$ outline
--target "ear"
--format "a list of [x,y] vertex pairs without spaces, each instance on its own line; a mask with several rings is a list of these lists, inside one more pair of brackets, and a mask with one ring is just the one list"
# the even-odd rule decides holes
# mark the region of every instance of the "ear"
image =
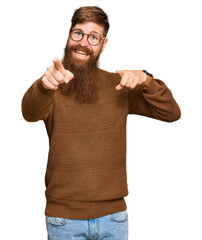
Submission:
[[103,52],[108,41],[108,39],[106,37],[103,42],[102,50]]

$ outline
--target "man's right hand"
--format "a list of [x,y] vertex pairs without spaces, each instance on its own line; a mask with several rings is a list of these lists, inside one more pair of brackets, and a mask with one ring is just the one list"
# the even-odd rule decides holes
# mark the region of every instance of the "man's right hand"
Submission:
[[42,83],[44,88],[53,90],[57,90],[59,85],[65,82],[66,83],[73,79],[74,75],[70,71],[66,70],[61,62],[58,58],[54,58],[53,61],[54,64],[48,67],[42,78]]

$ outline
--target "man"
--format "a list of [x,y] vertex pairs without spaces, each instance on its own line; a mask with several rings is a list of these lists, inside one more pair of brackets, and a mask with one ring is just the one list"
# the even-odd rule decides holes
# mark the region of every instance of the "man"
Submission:
[[107,34],[109,27],[108,17],[104,11],[98,7],[81,7],[74,12],[62,63],[58,58],[53,58],[53,65],[49,66],[41,78],[34,82],[24,95],[22,102],[22,110],[24,118],[28,121],[34,121],[43,120],[49,137],[50,147],[45,182],[47,203],[45,213],[49,240],[82,239],[99,239],[123,240],[128,239],[128,215],[124,198],[128,195],[126,169],[126,120],[128,114],[137,114],[169,122],[180,119],[180,110],[173,97],[171,92],[161,80],[154,79],[152,75],[145,71],[135,70],[120,70],[115,73],[110,73],[98,68],[98,59],[107,42]]

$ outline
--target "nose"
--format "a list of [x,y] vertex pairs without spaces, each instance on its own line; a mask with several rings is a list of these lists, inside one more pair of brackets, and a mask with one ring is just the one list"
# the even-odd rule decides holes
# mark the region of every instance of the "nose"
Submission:
[[79,44],[82,46],[88,46],[89,44],[87,39],[88,37],[88,35],[84,34],[84,35],[81,41],[79,41]]

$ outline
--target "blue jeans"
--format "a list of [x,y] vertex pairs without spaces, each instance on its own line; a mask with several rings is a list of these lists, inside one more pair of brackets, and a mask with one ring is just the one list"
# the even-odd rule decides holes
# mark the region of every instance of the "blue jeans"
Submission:
[[59,218],[46,216],[46,225],[48,233],[48,240],[128,240],[128,215],[127,210],[111,214],[101,217],[90,219],[73,219]]

